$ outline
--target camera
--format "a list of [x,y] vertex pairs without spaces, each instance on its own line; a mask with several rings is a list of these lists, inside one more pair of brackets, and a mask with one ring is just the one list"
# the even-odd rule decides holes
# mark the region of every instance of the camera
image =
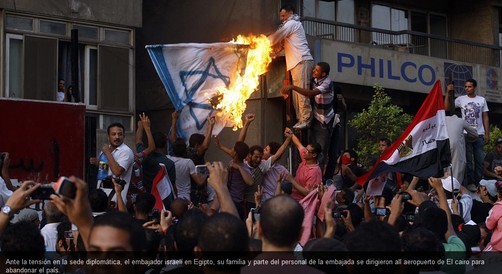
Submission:
[[33,199],[46,200],[50,200],[50,196],[53,194],[55,194],[55,192],[52,186],[47,184],[48,185],[42,185],[35,190],[30,196]]
[[406,214],[405,217],[406,221],[410,222],[414,222],[415,214]]
[[347,217],[347,212],[343,211],[336,211],[334,212],[333,213],[333,218],[341,218],[343,215],[343,217]]
[[160,212],[158,211],[153,211],[148,217],[148,221],[151,221],[160,222],[161,216],[160,217]]
[[203,176],[205,175],[209,175],[209,171],[206,165],[196,165],[195,168],[196,174],[199,175]]
[[76,188],[75,184],[66,177],[62,176],[64,177],[60,177],[53,187],[55,192],[56,193],[71,199],[74,199],[76,195]]
[[110,176],[104,177],[106,178],[102,180],[102,188],[108,188],[113,189],[114,187],[114,185],[112,179],[116,179],[114,180],[123,187],[124,187],[126,183],[125,180],[122,179],[118,177],[114,177],[113,175],[108,175]]
[[260,220],[260,208],[251,208],[250,212],[251,210],[252,221],[255,222]]
[[376,216],[385,216],[389,214],[387,213],[389,213],[387,208],[376,208]]
[[403,203],[404,202],[410,200],[412,200],[412,198],[410,194],[406,192],[402,192],[401,194]]

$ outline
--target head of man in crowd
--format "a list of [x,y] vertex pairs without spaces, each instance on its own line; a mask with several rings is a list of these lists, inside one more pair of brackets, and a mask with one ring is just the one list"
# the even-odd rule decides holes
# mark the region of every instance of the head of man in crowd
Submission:
[[315,67],[312,74],[313,78],[320,79],[321,79],[329,75],[330,70],[330,66],[328,63],[324,62],[319,62]]
[[276,142],[270,142],[264,149],[263,155],[263,159],[267,160],[270,156],[274,155],[279,149],[281,145],[282,144],[280,144]]
[[282,22],[285,22],[290,16],[294,15],[295,11],[295,8],[290,4],[285,4],[287,5],[283,5],[280,10],[279,15]]
[[155,132],[152,134],[153,140],[154,138],[155,148],[158,149],[165,149],[167,145],[167,137],[164,133],[160,132]]
[[111,146],[111,148],[115,149],[116,148],[123,144],[125,136],[125,127],[120,123],[113,123],[109,125],[107,129],[108,139]]
[[318,159],[318,158],[322,151],[320,144],[316,143],[309,143],[306,147],[306,149],[304,153],[304,158],[307,160]]
[[470,97],[474,97],[475,95],[477,85],[477,81],[473,79],[469,79],[465,81],[464,88],[465,91],[467,96]]
[[[227,258],[232,260],[245,259],[246,253],[249,249],[249,238],[245,224],[240,218],[228,213],[217,213],[207,219],[201,229],[197,245],[194,249],[195,252],[200,254],[203,259],[207,259],[215,261],[218,259]],[[229,272],[238,271],[238,269],[245,265],[235,264],[236,265],[208,266],[208,268],[218,271]]]
[[389,148],[391,144],[391,140],[387,138],[381,138],[380,140],[379,138],[378,150],[380,154],[384,154],[382,153]]
[[144,251],[145,247],[145,233],[143,228],[136,222],[134,222],[132,217],[130,214],[121,212],[111,212],[102,215],[96,218],[92,226],[89,237],[89,251],[111,252],[116,251]]
[[249,150],[249,156],[248,161],[249,165],[255,168],[259,166],[262,160],[264,155],[264,148],[258,145],[253,145]]
[[259,226],[258,230],[262,240],[262,251],[293,251],[301,236],[304,211],[301,205],[294,199],[287,195],[280,195],[266,201],[261,208]]
[[232,157],[235,163],[236,162],[243,162],[243,161],[247,156],[249,153],[249,147],[245,142],[239,141],[235,143],[232,153]]

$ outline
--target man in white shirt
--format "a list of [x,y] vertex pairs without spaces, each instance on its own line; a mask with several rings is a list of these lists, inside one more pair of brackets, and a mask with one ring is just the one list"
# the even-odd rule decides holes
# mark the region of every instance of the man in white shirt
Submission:
[[[314,65],[313,57],[311,56],[306,37],[302,24],[298,15],[294,13],[294,7],[289,4],[282,6],[279,13],[282,23],[276,32],[268,37],[273,47],[279,52],[284,49],[285,54],[287,71],[291,72],[292,81],[294,85],[302,88],[309,89],[309,85]],[[309,98],[299,93],[293,93],[293,102],[295,109],[298,123],[292,127],[298,129],[304,129],[309,126],[312,116],[312,109]]]
[[[477,131],[478,137],[475,141],[466,143],[466,152],[467,164],[466,168],[468,184],[473,184],[477,187],[482,178],[484,170],[484,144],[489,143],[489,121],[488,112],[489,110],[485,98],[476,94],[477,81],[473,79],[467,79],[464,86],[466,94],[455,99],[455,108],[461,108],[462,118],[473,127]],[[445,96],[445,110],[449,111],[451,108],[449,97],[454,95],[454,87],[452,83],[447,86],[447,96]]]
[[[125,127],[120,123],[111,123],[107,129],[109,144],[104,144],[100,152],[106,155],[108,162],[108,175],[113,175],[114,177],[118,177],[122,179],[126,182],[121,193],[123,201],[126,202],[126,197],[130,182],[133,168],[134,154],[132,150],[124,143],[125,135]],[[97,158],[90,158],[90,164],[98,164]],[[109,196],[112,189],[105,188],[104,190]],[[116,200],[115,195],[112,200]]]

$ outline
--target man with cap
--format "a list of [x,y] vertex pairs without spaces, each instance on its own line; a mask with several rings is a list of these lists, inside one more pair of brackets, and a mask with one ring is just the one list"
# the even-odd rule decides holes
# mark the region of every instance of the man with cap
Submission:
[[473,199],[473,206],[471,211],[471,215],[473,222],[480,223],[485,221],[488,215],[489,211],[497,200],[496,180],[484,180],[484,179],[479,182],[480,184],[477,189],[477,194],[480,199]]
[[498,138],[495,142],[494,151],[490,152],[485,156],[484,161],[484,177],[487,179],[494,179],[498,181],[502,181],[502,138]]
[[442,185],[445,192],[447,198],[447,202],[449,206],[451,211],[453,212],[452,203],[452,199],[454,198],[458,199],[458,211],[459,215],[463,218],[466,223],[471,221],[471,211],[473,203],[473,198],[469,195],[469,191],[461,185],[457,179],[449,175],[448,177],[441,179]]

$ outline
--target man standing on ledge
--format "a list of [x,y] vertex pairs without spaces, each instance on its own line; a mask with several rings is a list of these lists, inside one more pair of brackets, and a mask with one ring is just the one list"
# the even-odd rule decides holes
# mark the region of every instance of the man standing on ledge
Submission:
[[[289,4],[282,6],[279,13],[282,23],[276,32],[268,37],[272,45],[278,54],[283,48],[285,53],[287,71],[290,71],[292,79],[294,85],[305,89],[309,89],[309,85],[314,64],[313,58],[310,53],[305,33],[299,16],[294,13],[294,7]],[[292,127],[296,129],[305,129],[310,125],[312,109],[309,98],[299,93],[293,93],[293,102],[295,109],[298,122]],[[286,83],[289,85],[292,83]]]
[[[472,184],[478,186],[479,182],[482,178],[484,169],[484,144],[489,143],[489,127],[488,106],[485,98],[477,95],[476,94],[477,81],[473,79],[467,79],[464,86],[466,94],[455,99],[455,108],[461,108],[462,118],[477,131],[478,137],[474,142],[466,142],[466,156],[467,164],[466,168],[468,184]],[[445,97],[445,110],[450,111],[451,107],[449,99],[450,96],[454,96],[454,85],[450,83],[447,87],[447,93]]]

